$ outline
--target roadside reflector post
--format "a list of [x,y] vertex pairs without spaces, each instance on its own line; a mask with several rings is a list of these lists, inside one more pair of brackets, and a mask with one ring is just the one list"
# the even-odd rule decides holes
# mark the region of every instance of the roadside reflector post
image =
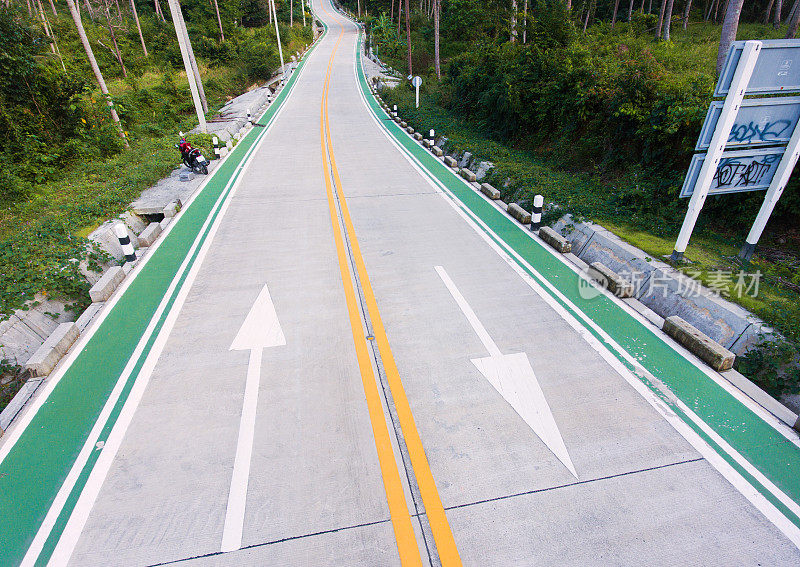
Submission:
[[435,133],[434,129],[430,129],[429,136],[430,141],[432,146],[435,145]]
[[531,225],[531,231],[535,232],[539,230],[541,226],[541,221],[543,205],[543,196],[538,194],[534,196],[533,205]]
[[396,117],[398,115],[397,110],[397,105],[393,105],[393,116]]
[[217,136],[213,136],[212,140],[214,152],[216,159],[220,159],[220,153],[219,140]]
[[126,262],[136,262],[136,254],[128,234],[127,229],[123,223],[116,223],[114,226],[114,232],[117,237],[125,258]]
[[761,41],[746,41],[743,49],[720,114],[717,124],[701,169],[698,175],[683,223],[670,258],[672,262],[679,263],[683,261],[683,257],[692,233],[709,191],[742,102],[762,46]]
[[251,124],[253,123],[252,118],[251,111],[248,107],[247,114],[247,121],[250,125]]

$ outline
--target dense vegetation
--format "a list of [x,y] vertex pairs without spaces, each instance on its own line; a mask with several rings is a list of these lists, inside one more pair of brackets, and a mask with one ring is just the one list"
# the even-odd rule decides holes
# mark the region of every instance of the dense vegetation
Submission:
[[[159,1],[135,1],[147,56],[129,2],[120,0],[81,0],[82,22],[131,146],[126,150],[93,74],[64,0],[56,0],[42,5],[11,0],[0,7],[0,322],[17,310],[29,308],[41,294],[66,300],[77,311],[89,303],[88,286],[77,258],[90,270],[106,259],[85,238],[98,224],[123,212],[141,191],[167,175],[180,161],[173,147],[179,130],[188,131],[197,123],[174,27],[165,1],[163,16],[156,11]],[[251,0],[220,2],[185,0],[181,6],[206,91],[210,114],[228,99],[269,78],[280,65],[274,26],[270,22],[266,2]],[[285,56],[312,42],[311,19],[303,28],[300,0],[276,0],[280,34]],[[16,361],[0,360],[0,410],[24,382]],[[210,155],[210,136],[194,135],[189,139]],[[295,9],[290,28],[290,6]],[[220,18],[218,23],[215,4],[219,6]]]
[[[197,124],[174,28],[167,12],[165,21],[155,13],[151,2],[136,2],[148,56],[144,54],[136,26],[129,13],[111,20],[124,69],[112,47],[106,18],[97,13],[93,22],[84,9],[83,22],[132,148],[126,151],[100,94],[66,6],[58,2],[58,16],[48,14],[60,55],[53,52],[39,20],[13,5],[0,11],[0,315],[3,319],[42,292],[85,304],[87,285],[74,258],[97,261],[84,236],[100,222],[123,211],[139,192],[170,172],[179,160],[173,146],[178,130],[189,130]],[[274,28],[269,26],[265,3],[246,1],[220,4],[225,40],[221,39],[213,3],[191,0],[183,5],[184,18],[199,62],[210,107],[217,107],[228,98],[271,76],[279,64]],[[295,2],[294,28],[289,29],[288,0],[277,3],[281,37],[285,52],[296,51],[312,41],[311,26],[301,27],[300,2]]]
[[[345,5],[355,12],[361,4],[374,52],[405,75],[410,62],[414,74],[424,75],[422,108],[414,109],[412,88],[405,82],[388,95],[417,129],[434,128],[456,142],[459,148],[496,164],[495,179],[507,197],[526,204],[536,192],[559,206],[557,214],[570,212],[613,225],[621,235],[656,256],[669,253],[686,209],[686,201],[677,198],[715,83],[720,30],[713,17],[723,20],[722,8],[699,4],[683,30],[682,14],[673,20],[670,41],[656,39],[659,16],[637,1],[629,22],[625,3],[612,26],[614,2],[575,3],[570,10],[562,0],[510,1],[442,0],[440,23],[441,80],[435,70],[435,1],[411,4],[409,51],[404,18],[397,24],[396,3],[346,0]],[[800,235],[796,229],[800,211],[800,176],[795,173],[762,239],[761,253],[751,267],[765,273],[758,298],[733,298],[778,328],[789,340],[779,346],[766,346],[742,361],[740,367],[774,394],[800,391],[800,372],[790,364],[800,358]],[[764,197],[757,192],[709,198],[687,255],[694,263],[689,270],[706,282],[716,270],[739,271],[733,259]],[[765,5],[745,8],[736,39],[784,38],[788,28],[763,24]]]

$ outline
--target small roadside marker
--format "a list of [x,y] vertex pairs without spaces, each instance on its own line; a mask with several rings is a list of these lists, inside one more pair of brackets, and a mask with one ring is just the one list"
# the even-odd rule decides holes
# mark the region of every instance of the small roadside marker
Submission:
[[217,136],[213,136],[212,140],[213,144],[214,152],[216,159],[220,159],[221,156],[219,144],[219,140]]
[[113,230],[118,239],[120,245],[122,249],[126,262],[136,262],[136,254],[130,239],[126,228],[123,223],[116,223]]
[[541,226],[541,221],[543,205],[543,196],[538,194],[534,196],[533,205],[531,227],[531,231],[535,232],[539,230]]

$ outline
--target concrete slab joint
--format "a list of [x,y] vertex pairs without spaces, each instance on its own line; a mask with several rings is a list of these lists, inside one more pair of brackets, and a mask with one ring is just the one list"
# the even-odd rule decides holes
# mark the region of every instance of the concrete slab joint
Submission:
[[523,224],[529,224],[531,221],[531,213],[522,208],[519,204],[515,203],[510,203],[507,207],[507,212],[518,221]]
[[735,355],[678,316],[671,316],[666,318],[662,330],[718,372],[731,369],[735,359]]
[[108,300],[119,285],[123,280],[125,275],[123,269],[119,266],[114,266],[108,270],[98,282],[90,289],[89,293],[90,297],[93,302],[102,302]]
[[618,297],[623,298],[628,298],[633,296],[633,285],[600,262],[594,262],[589,266],[588,274],[591,278],[601,284],[612,293]]
[[571,243],[559,234],[549,227],[542,227],[539,231],[539,237],[546,243],[561,253],[566,253],[571,252],[572,248]]

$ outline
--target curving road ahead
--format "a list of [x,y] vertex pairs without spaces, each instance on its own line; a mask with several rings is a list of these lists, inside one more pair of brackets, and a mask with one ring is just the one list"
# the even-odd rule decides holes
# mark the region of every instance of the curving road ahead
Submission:
[[322,0],[314,8],[329,30],[305,58],[278,100],[180,215],[39,395],[32,407],[0,445],[0,565],[460,565],[800,565],[798,436],[651,329],[636,313],[609,296],[581,297],[579,275],[428,153],[385,114],[369,91],[358,57],[359,29]]

